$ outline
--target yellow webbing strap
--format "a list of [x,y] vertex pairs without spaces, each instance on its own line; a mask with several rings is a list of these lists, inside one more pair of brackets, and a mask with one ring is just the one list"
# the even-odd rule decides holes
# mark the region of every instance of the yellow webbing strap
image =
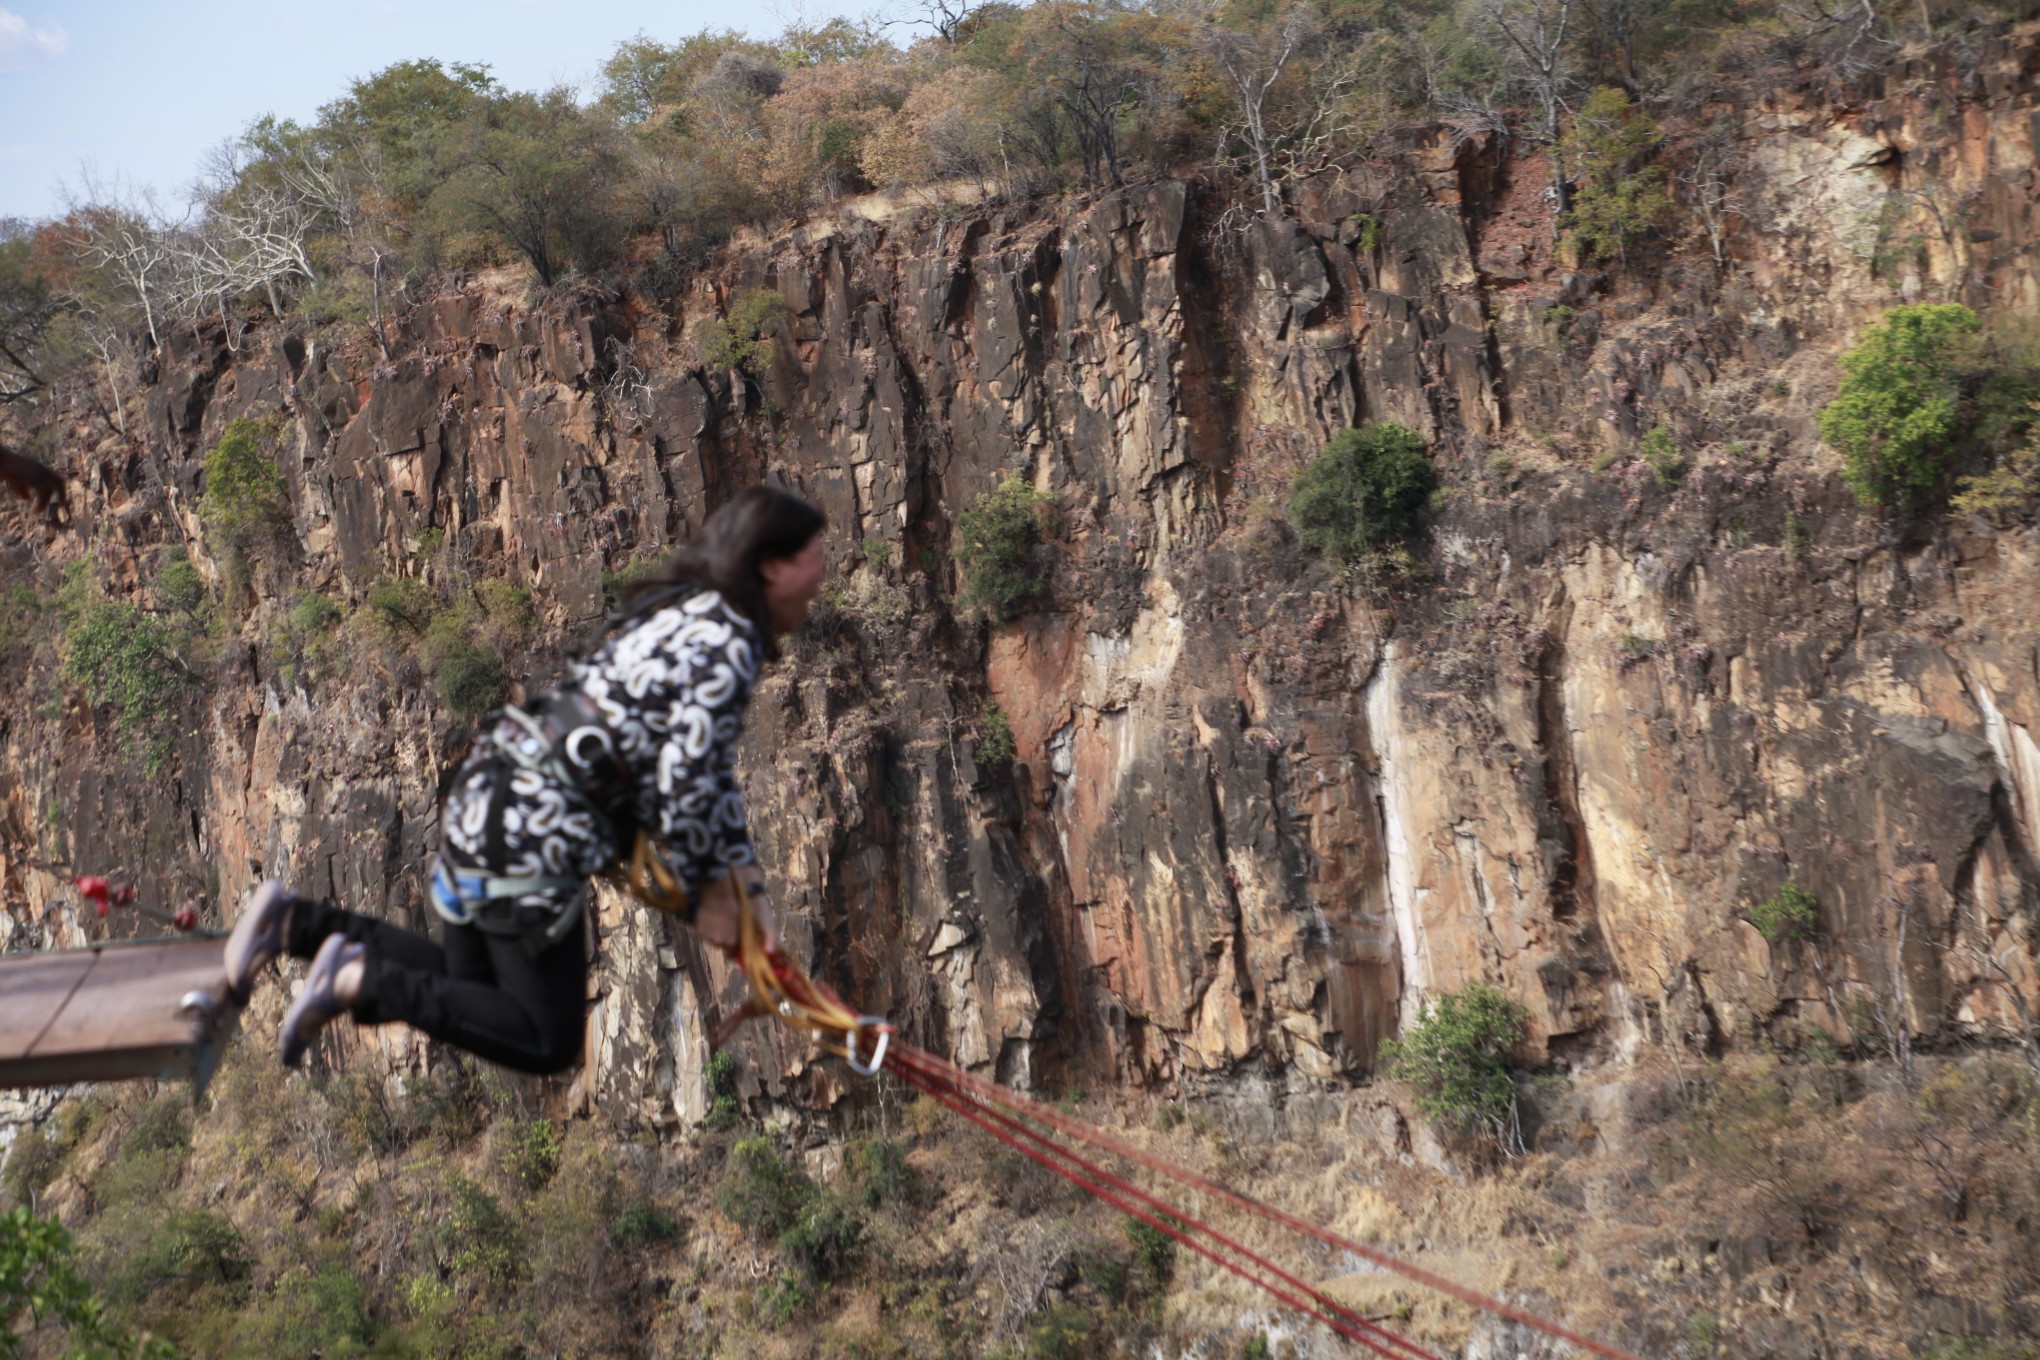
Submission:
[[[857,1075],[874,1076],[884,1061],[892,1027],[880,1017],[860,1015],[841,1001],[831,990],[808,977],[780,951],[766,949],[750,893],[733,867],[730,877],[739,902],[739,941],[734,956],[752,989],[752,1002],[718,1029],[711,1042],[719,1045],[729,1028],[754,1014],[773,1014],[793,1028],[822,1043],[827,1050],[845,1058]],[[657,911],[689,919],[692,906],[690,895],[655,850],[649,835],[639,830],[629,860],[620,860],[610,875],[636,897]],[[869,1060],[859,1056],[859,1039],[867,1031],[874,1035]]]
[[630,892],[655,910],[686,919],[690,914],[692,904],[689,894],[654,848],[652,838],[641,828],[636,835],[629,860],[620,860],[610,874]]
[[[752,987],[754,1005],[760,1013],[769,1012],[823,1044],[827,1050],[845,1058],[854,1073],[873,1077],[882,1066],[892,1030],[884,1018],[857,1014],[826,987],[805,975],[781,951],[767,951],[747,887],[733,870],[731,881],[739,899],[739,942],[736,959]],[[859,1057],[859,1037],[868,1030],[875,1036],[869,1060]]]

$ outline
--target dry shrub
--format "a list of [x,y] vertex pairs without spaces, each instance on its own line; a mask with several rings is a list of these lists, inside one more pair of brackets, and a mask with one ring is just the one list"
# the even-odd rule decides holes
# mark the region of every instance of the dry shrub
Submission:
[[1672,1168],[1705,1174],[1722,1187],[1719,1195],[1710,1197],[1716,1212],[1785,1241],[1796,1240],[1814,1255],[1828,1250],[1852,1202],[1852,1186],[1834,1160],[1835,1140],[1820,1128],[1822,1110],[1798,1096],[1783,1070],[1769,1064],[1755,1069],[1721,1069],[1701,1093],[1691,1114],[1666,1142],[1664,1151]]
[[895,113],[878,124],[864,143],[859,164],[865,176],[878,186],[889,189],[917,186],[944,179],[965,178],[984,184],[999,174],[1002,167],[1001,82],[990,73],[974,67],[953,67],[915,87]]
[[892,64],[873,59],[834,62],[793,72],[763,108],[767,136],[759,178],[769,200],[782,211],[797,214],[818,198],[828,200],[870,188],[860,164],[865,141],[889,121],[908,94]]

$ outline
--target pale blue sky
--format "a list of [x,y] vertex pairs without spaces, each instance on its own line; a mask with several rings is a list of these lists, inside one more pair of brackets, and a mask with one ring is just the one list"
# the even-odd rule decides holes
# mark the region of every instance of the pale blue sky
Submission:
[[42,217],[63,211],[61,182],[77,185],[83,163],[103,179],[153,186],[169,201],[180,201],[206,150],[268,112],[303,121],[345,90],[350,81],[398,61],[425,57],[486,63],[508,87],[588,86],[616,44],[640,31],[667,41],[707,27],[736,27],[762,37],[778,33],[801,12],[808,22],[868,12],[874,0],[829,0],[741,6],[709,0],[192,0],[0,0],[0,216]]

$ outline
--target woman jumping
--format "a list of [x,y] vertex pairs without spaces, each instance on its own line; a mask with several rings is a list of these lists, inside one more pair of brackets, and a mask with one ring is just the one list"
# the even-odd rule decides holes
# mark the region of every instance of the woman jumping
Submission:
[[738,878],[770,947],[776,936],[731,762],[760,664],[777,656],[776,636],[800,628],[824,580],[823,513],[797,495],[763,485],[750,488],[708,518],[697,538],[635,592],[623,626],[560,686],[522,710],[508,706],[493,717],[449,780],[441,812],[442,847],[432,866],[432,901],[443,922],[440,941],[264,883],[252,895],[225,948],[228,989],[241,1002],[256,975],[281,953],[313,960],[305,984],[283,1020],[278,1045],[283,1062],[295,1067],[318,1032],[344,1011],[365,1026],[399,1022],[491,1061],[536,1074],[563,1071],[582,1053],[588,960],[580,921],[590,877],[619,870],[641,896],[678,915],[707,942],[733,952],[739,941]]

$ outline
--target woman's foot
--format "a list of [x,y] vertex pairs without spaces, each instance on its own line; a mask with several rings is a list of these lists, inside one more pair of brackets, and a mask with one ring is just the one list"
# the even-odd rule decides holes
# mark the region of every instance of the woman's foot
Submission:
[[225,946],[226,993],[235,1005],[246,1005],[256,975],[282,953],[287,939],[291,910],[298,899],[278,881],[269,880],[258,886],[243,909]]
[[312,963],[302,989],[284,1017],[279,1034],[279,1054],[285,1066],[296,1068],[313,1040],[326,1025],[353,1006],[358,997],[364,970],[365,946],[337,934],[328,936]]

